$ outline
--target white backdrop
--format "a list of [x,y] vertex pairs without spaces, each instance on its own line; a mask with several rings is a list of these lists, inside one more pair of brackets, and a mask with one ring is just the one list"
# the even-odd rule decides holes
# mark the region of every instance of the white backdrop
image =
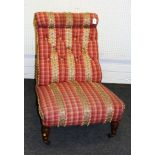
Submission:
[[71,0],[39,0],[35,1],[29,0],[25,0],[24,31],[25,32],[24,39],[24,78],[34,78],[34,63],[35,45],[33,21],[34,13],[39,11],[68,12],[93,12],[97,13],[99,17],[98,32],[99,47],[100,61],[103,73],[103,82],[110,83],[130,83],[131,74],[130,67],[131,60],[130,59],[130,0]]

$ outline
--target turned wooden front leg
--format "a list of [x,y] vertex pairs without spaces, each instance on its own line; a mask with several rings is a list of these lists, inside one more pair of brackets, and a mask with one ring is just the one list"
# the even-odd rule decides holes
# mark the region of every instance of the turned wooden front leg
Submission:
[[114,137],[116,135],[119,124],[119,121],[114,121],[112,122],[111,123],[111,133],[107,136],[111,137]]
[[42,133],[42,137],[43,141],[45,144],[49,144],[51,142],[48,140],[50,131],[50,127],[42,126],[42,130],[41,128]]

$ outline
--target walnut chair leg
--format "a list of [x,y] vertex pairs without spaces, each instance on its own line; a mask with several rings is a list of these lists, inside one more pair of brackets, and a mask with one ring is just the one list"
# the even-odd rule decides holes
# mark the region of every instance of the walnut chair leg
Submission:
[[43,142],[48,145],[50,144],[50,141],[48,140],[50,131],[50,127],[42,126],[42,130],[41,128]]
[[115,121],[111,122],[111,133],[107,135],[110,137],[114,137],[116,135],[119,124],[119,121]]

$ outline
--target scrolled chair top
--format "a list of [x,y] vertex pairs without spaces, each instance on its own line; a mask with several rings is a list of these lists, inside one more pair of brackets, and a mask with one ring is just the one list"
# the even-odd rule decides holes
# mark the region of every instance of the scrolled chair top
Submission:
[[62,28],[76,27],[96,27],[98,23],[98,15],[95,13],[74,13],[66,12],[62,13],[50,12],[39,12],[35,13],[35,25],[36,27],[51,28],[58,27]]

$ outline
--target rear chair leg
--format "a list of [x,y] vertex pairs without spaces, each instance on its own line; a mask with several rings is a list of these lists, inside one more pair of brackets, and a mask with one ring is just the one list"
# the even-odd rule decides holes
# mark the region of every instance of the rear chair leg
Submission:
[[50,141],[48,140],[50,131],[50,127],[42,126],[42,130],[41,128],[43,142],[48,145],[50,144]]
[[116,135],[119,124],[119,121],[114,121],[112,122],[111,123],[111,133],[108,134],[109,137],[114,137]]

